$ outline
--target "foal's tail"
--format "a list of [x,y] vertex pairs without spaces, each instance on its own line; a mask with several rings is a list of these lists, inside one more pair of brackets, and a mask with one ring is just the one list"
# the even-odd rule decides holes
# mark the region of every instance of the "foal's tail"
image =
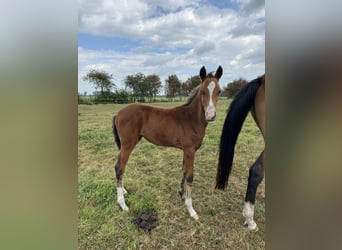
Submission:
[[219,189],[224,190],[227,185],[229,176],[231,171],[234,154],[235,145],[239,134],[241,130],[243,123],[246,118],[249,111],[254,105],[255,97],[258,89],[263,82],[262,77],[258,77],[247,84],[238,92],[231,103],[224,123],[220,141],[219,156],[219,160],[217,169],[216,184],[215,188]]
[[118,133],[115,122],[116,118],[116,116],[114,116],[112,122],[112,129],[115,141],[117,145],[118,149],[121,149],[121,143]]

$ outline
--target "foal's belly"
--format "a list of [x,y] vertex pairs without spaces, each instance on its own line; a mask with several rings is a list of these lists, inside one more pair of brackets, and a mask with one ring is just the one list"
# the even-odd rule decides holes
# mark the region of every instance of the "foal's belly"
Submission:
[[156,132],[150,131],[152,132],[142,133],[142,135],[143,137],[150,142],[156,145],[161,146],[166,146],[171,147],[182,148],[181,146],[181,142],[179,138],[179,136],[176,136],[171,134],[155,131]]

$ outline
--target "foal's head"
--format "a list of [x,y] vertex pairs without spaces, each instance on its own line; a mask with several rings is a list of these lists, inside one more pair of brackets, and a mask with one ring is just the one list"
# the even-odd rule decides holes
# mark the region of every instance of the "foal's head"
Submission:
[[222,67],[220,65],[217,69],[215,73],[209,73],[207,76],[205,67],[203,66],[200,70],[200,77],[202,82],[199,88],[200,93],[201,97],[201,102],[203,106],[205,114],[205,117],[207,121],[214,121],[216,116],[216,106],[221,89],[219,85],[219,80],[222,75],[223,71]]

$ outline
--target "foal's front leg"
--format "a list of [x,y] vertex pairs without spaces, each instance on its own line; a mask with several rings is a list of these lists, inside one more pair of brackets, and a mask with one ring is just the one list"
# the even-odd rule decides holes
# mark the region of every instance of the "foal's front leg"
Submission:
[[198,215],[194,209],[193,208],[192,204],[191,191],[191,187],[193,180],[193,175],[194,161],[195,151],[193,150],[184,150],[183,165],[183,176],[180,188],[180,193],[184,201],[190,215],[192,217],[196,220],[200,219],[199,218]]
[[185,174],[185,159],[183,159],[183,167],[182,165],[183,176],[180,184],[179,193],[183,201],[184,199],[185,201],[185,191],[184,186],[186,177]]

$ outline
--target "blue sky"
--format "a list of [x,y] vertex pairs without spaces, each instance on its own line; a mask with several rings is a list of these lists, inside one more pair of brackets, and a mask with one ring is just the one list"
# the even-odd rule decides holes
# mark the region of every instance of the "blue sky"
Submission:
[[225,1],[203,0],[176,0],[172,1],[156,0],[110,0],[91,1],[87,0],[79,0],[79,30],[78,35],[79,73],[78,88],[80,93],[91,93],[95,90],[90,83],[85,82],[81,79],[89,70],[94,69],[103,70],[114,75],[114,82],[118,88],[124,88],[124,80],[126,76],[140,72],[146,75],[151,74],[159,75],[163,84],[169,75],[175,74],[183,81],[192,76],[197,75],[202,64],[210,71],[215,71],[220,64],[223,68],[223,75],[220,82],[222,87],[235,79],[242,77],[250,80],[265,72],[265,6],[264,1],[239,0]]

